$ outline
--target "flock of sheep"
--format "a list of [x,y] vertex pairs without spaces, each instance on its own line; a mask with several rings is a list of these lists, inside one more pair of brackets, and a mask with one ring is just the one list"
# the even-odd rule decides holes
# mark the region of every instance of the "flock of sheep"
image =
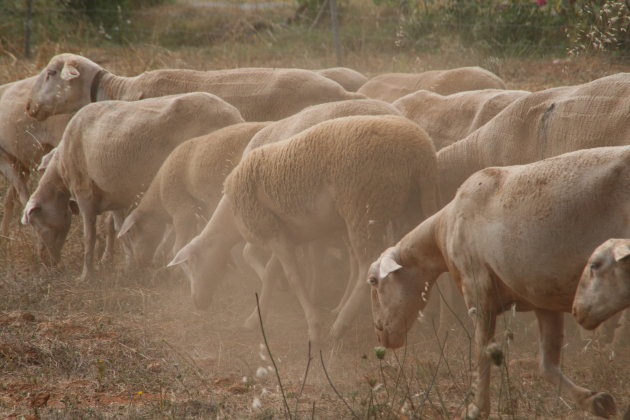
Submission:
[[[284,276],[303,308],[311,342],[340,339],[371,297],[374,329],[384,347],[401,347],[438,276],[448,272],[462,294],[475,326],[477,374],[474,398],[461,417],[474,419],[489,415],[491,358],[485,349],[492,343],[497,315],[508,309],[535,311],[540,327],[540,363],[543,376],[586,411],[609,418],[617,409],[609,393],[592,391],[574,384],[559,370],[564,312],[572,312],[580,324],[590,330],[630,306],[630,240],[630,226],[630,74],[615,74],[585,84],[532,92],[507,90],[502,79],[478,66],[413,74],[385,74],[369,79],[347,67],[321,70],[251,68],[219,71],[158,70],[131,77],[116,76],[83,56],[64,54],[53,57],[38,76],[0,86],[0,169],[9,182],[4,202],[3,234],[7,236],[15,203],[24,205],[21,221],[36,231],[42,260],[57,264],[74,214],[83,219],[84,249],[82,279],[93,277],[98,215],[106,214],[105,262],[111,258],[118,237],[130,265],[181,267],[189,279],[192,298],[198,309],[208,307],[232,260],[250,265],[262,281],[260,307],[263,317],[270,313],[270,294]],[[327,252],[338,247],[351,273],[331,330],[326,330],[312,295],[322,283],[320,271]],[[30,195],[26,184],[32,168],[44,170],[35,191]],[[250,328],[258,322],[255,311],[245,322]]]

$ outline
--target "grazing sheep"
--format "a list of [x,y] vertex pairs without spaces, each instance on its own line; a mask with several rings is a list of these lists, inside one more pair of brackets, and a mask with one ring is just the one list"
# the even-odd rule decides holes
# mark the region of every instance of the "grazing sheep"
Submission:
[[55,114],[73,112],[92,102],[106,100],[122,100],[131,101],[148,98],[197,91],[212,93],[239,109],[244,119],[248,121],[266,121],[277,120],[293,114],[310,105],[348,99],[361,99],[363,95],[346,91],[337,83],[312,71],[296,69],[277,69],[251,68],[215,71],[171,70],[158,70],[146,72],[134,77],[123,77],[112,74],[87,58],[72,54],[62,54],[53,57],[37,78],[27,105],[28,115],[41,120]]
[[419,73],[387,73],[376,76],[366,82],[357,92],[369,98],[383,100],[387,102],[392,102],[406,95],[419,90],[428,90],[443,95],[449,95],[457,92],[484,89],[506,89],[505,82],[493,73],[480,67],[463,67],[447,70],[436,70]]
[[630,250],[630,239],[609,239],[594,250],[582,274],[573,303],[573,314],[580,325],[587,329],[592,330],[611,317],[630,306]]
[[483,90],[467,91],[444,96],[427,90],[422,90],[406,95],[392,103],[403,115],[420,125],[429,135],[438,151],[443,148],[462,139],[486,123],[512,102],[530,93],[526,91],[514,90],[487,89]]
[[[175,240],[173,252],[177,252],[199,232],[216,207],[222,196],[223,183],[226,177],[240,160],[244,149],[254,134],[269,124],[251,122],[232,125],[203,136],[191,139],[177,146],[163,163],[137,207],[127,216],[118,234],[119,238],[125,239],[138,263],[142,265],[147,265],[164,236],[167,225],[173,225],[175,232]],[[203,225],[197,226],[203,221]]]
[[140,194],[145,191],[163,161],[176,146],[188,139],[233,124],[243,121],[237,109],[214,95],[200,92],[142,100],[137,102],[107,101],[92,104],[82,109],[73,117],[36,190],[27,203],[22,219],[22,224],[32,224],[44,242],[54,263],[58,260],[70,221],[68,203],[71,196],[75,199],[83,219],[84,231],[84,263],[81,278],[85,279],[91,274],[95,235],[95,219],[98,214],[107,211],[113,211],[119,227],[123,216],[134,204]]
[[474,172],[489,166],[503,166],[528,163],[575,150],[594,147],[630,144],[630,108],[627,101],[630,96],[630,73],[621,73],[604,77],[582,85],[554,88],[532,93],[515,101],[498,114],[493,119],[465,138],[437,152],[440,174],[440,192],[443,206],[453,198],[458,187]]
[[[244,157],[252,150],[261,146],[285,140],[296,134],[321,122],[336,118],[355,115],[401,115],[391,104],[376,100],[356,100],[340,101],[316,105],[307,108],[294,115],[273,123],[259,131],[251,140],[243,153]],[[262,315],[266,317],[274,284],[277,278],[278,264],[277,260],[273,259],[268,263],[266,268],[260,267],[256,270],[259,274],[265,273],[261,278],[263,285],[260,298],[260,307]],[[219,220],[231,217],[231,210],[223,198],[216,207],[213,217]],[[212,267],[212,276],[220,281],[224,276],[228,260],[219,260]],[[247,327],[255,326],[258,319],[257,311],[255,309],[245,323]],[[250,255],[266,254],[256,247],[249,245],[246,249]],[[199,260],[200,267],[190,267],[192,272],[203,272],[204,262]],[[348,298],[354,281],[348,284],[342,303]],[[223,232],[212,240],[216,244],[222,244]],[[245,256],[248,261],[252,260],[246,252]],[[210,302],[197,305],[206,307]],[[356,268],[353,258],[351,267]],[[190,261],[189,265],[195,263]]]
[[285,141],[268,145],[251,151],[226,179],[224,200],[218,207],[225,206],[229,211],[215,212],[202,233],[180,250],[170,265],[182,264],[190,276],[193,299],[197,307],[207,307],[218,283],[212,276],[225,259],[227,249],[242,237],[246,241],[269,248],[279,261],[306,315],[310,339],[316,343],[320,338],[320,315],[306,293],[295,254],[295,246],[320,238],[347,233],[353,254],[359,261],[360,268],[353,294],[341,311],[333,330],[338,339],[361,305],[365,287],[366,263],[387,241],[387,231],[391,228],[397,236],[415,222],[436,211],[435,154],[431,140],[417,125],[400,116],[353,116],[323,122]]
[[366,76],[359,72],[350,68],[344,67],[336,67],[332,68],[322,69],[315,72],[338,83],[345,89],[350,92],[356,92],[368,80]]
[[16,200],[20,201],[21,205],[25,205],[29,196],[27,184],[31,172],[37,165],[44,154],[57,145],[61,138],[64,129],[71,117],[70,115],[59,115],[42,122],[30,118],[25,112],[25,108],[29,94],[36,78],[32,77],[0,86],[0,170],[9,182],[9,186],[4,199],[4,211],[0,231],[3,236],[7,236]]
[[608,417],[616,412],[615,402],[608,393],[596,393],[576,385],[563,375],[559,366],[563,335],[563,312],[570,312],[583,268],[593,249],[605,238],[630,235],[630,146],[583,150],[521,166],[487,168],[474,174],[461,186],[452,202],[409,233],[394,246],[386,250],[370,269],[368,281],[372,286],[372,301],[375,330],[380,342],[387,347],[401,347],[408,331],[425,303],[426,297],[438,276],[448,270],[460,289],[476,324],[477,377],[473,402],[467,408],[463,418],[477,418],[490,413],[489,393],[491,356],[487,350],[494,336],[496,316],[516,305],[516,310],[536,312],[540,333],[540,366],[542,374],[558,390],[569,395],[581,408],[599,416]]

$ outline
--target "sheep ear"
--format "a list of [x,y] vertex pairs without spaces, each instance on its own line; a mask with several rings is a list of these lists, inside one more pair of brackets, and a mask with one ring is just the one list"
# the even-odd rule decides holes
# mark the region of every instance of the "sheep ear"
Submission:
[[616,262],[617,262],[630,256],[630,247],[625,242],[624,244],[618,245],[613,249],[613,255]]
[[135,225],[136,221],[136,214],[137,213],[133,212],[124,220],[122,225],[117,236],[119,239],[123,236]]
[[38,171],[42,171],[46,169],[49,165],[52,159],[55,154],[57,149],[55,148],[42,157],[41,161],[37,169]]
[[71,211],[72,214],[77,215],[81,212],[80,211],[78,203],[74,200],[69,200],[69,207]]
[[395,257],[393,251],[387,253],[383,257],[380,264],[379,271],[380,278],[382,279],[391,273],[396,271],[403,267],[395,261]]
[[69,81],[77,78],[81,75],[79,71],[73,64],[66,62],[61,72],[61,79]]
[[41,209],[41,206],[37,203],[31,200],[29,200],[23,212],[23,213],[21,220],[21,224],[26,225],[30,224],[31,220],[31,214],[39,209]]
[[183,247],[176,255],[173,259],[167,266],[168,267],[178,265],[190,259],[190,258],[194,253],[194,244],[190,243]]

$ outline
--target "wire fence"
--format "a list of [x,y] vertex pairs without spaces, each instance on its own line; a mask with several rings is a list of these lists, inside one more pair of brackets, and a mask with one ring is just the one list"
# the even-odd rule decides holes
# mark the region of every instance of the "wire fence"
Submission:
[[[573,28],[569,22],[555,23],[531,21],[495,21],[491,15],[486,19],[445,19],[420,9],[414,12],[382,13],[370,13],[362,14],[345,7],[339,8],[335,0],[324,0],[316,13],[298,15],[294,3],[277,1],[244,3],[221,2],[199,2],[197,20],[207,19],[207,25],[202,24],[192,27],[186,24],[177,25],[174,21],[181,18],[174,9],[151,10],[90,9],[90,12],[104,16],[109,24],[98,26],[92,35],[106,42],[150,42],[168,47],[175,45],[197,45],[231,40],[244,34],[257,35],[268,33],[288,37],[298,37],[309,36],[314,30],[328,32],[339,66],[343,63],[344,51],[359,43],[379,43],[399,47],[412,47],[435,43],[436,38],[442,36],[456,36],[465,44],[494,50],[539,55],[547,54],[564,55],[570,47],[566,33]],[[65,20],[82,18],[81,12],[64,8],[39,7],[33,9],[33,0],[24,0],[26,4],[22,10],[16,10],[6,18],[23,21],[23,55],[30,58],[32,47],[55,28],[55,18]],[[230,12],[238,16],[231,24],[214,15],[216,11]],[[630,51],[621,51],[616,57],[630,58]],[[524,8],[534,8],[537,3],[515,5]],[[264,14],[271,10],[277,12],[272,18]]]

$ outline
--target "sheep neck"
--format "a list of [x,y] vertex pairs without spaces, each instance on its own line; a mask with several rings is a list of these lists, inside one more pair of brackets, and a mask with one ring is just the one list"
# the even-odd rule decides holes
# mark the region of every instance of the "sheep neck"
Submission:
[[453,199],[460,185],[473,173],[486,167],[487,163],[484,154],[483,146],[480,140],[483,136],[478,135],[479,129],[467,137],[439,151],[437,156],[441,205],[444,206]]
[[[123,100],[127,101],[140,99],[134,95],[136,85],[134,77],[128,77],[118,76],[106,71],[102,70],[100,80],[96,80],[100,72],[96,74],[92,86],[93,91],[91,93],[92,101],[117,100]],[[95,81],[97,82],[95,87]]]

